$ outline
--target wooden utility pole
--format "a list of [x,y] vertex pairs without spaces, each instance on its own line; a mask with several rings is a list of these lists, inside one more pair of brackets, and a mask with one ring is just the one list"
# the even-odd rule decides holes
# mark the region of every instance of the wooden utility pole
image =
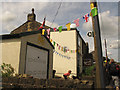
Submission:
[[[104,79],[104,75],[103,70],[104,72],[103,67],[103,59],[102,50],[101,39],[100,30],[99,21],[98,14],[94,16],[92,14],[92,22],[93,26],[94,38],[95,54],[96,68],[96,88],[105,88]],[[92,3],[92,6],[97,8],[98,10],[97,5],[97,4],[96,0],[90,0],[90,6]]]
[[104,39],[105,43],[105,48],[106,58],[106,62],[108,58],[107,53],[107,48],[106,39]]

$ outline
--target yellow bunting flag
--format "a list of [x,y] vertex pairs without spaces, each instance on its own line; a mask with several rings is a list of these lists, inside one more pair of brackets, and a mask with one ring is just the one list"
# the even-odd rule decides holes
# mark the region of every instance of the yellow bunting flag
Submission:
[[45,29],[42,29],[42,35],[44,35]]
[[71,23],[67,23],[66,25],[67,29],[68,32],[70,29],[70,27]]
[[63,52],[63,47],[61,49]]
[[52,43],[52,39],[50,39],[51,44]]
[[90,5],[91,11],[94,7],[94,4],[92,2]]
[[77,51],[78,50],[75,50],[75,54]]

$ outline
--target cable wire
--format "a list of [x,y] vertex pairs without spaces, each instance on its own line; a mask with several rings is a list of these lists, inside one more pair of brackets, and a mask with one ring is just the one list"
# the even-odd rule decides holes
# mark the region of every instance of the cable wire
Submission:
[[53,24],[58,14],[60,8],[62,4],[62,2],[60,2],[60,4],[58,8],[54,18],[50,26],[50,28]]

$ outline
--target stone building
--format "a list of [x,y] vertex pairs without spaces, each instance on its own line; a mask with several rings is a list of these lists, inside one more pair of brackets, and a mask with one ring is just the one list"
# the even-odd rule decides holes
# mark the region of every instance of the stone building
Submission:
[[[26,22],[22,25],[17,28],[10,33],[11,34],[0,35],[0,39],[2,39],[1,46],[2,44],[2,58],[1,58],[3,63],[10,64],[15,68],[15,72],[19,74],[25,74],[32,75],[34,77],[44,79],[48,79],[52,78],[53,74],[53,51],[54,47],[53,46],[49,40],[46,36],[41,35],[41,31],[37,29],[40,27],[41,23],[37,22],[35,18],[36,18],[35,14],[34,13],[34,9],[32,9],[32,14],[28,14],[28,18],[27,22]],[[48,28],[50,27],[46,26],[44,27]]]

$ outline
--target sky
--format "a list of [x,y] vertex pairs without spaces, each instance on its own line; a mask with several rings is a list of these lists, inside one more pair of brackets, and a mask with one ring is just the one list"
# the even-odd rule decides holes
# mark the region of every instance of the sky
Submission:
[[[64,26],[68,23],[72,23],[71,28],[76,26],[73,22],[75,19],[80,18],[79,24],[81,25],[78,27],[77,28],[85,42],[88,42],[89,44],[89,52],[93,51],[94,49],[94,41],[93,37],[88,37],[86,32],[93,31],[92,26],[91,17],[89,17],[89,22],[85,23],[83,19],[83,16],[91,11],[90,7],[90,3],[89,0],[74,0],[74,2],[71,0],[64,0],[64,2],[61,0],[43,0],[45,1],[39,0],[3,0],[5,1],[0,1],[0,13],[1,11],[0,18],[0,34],[8,34],[13,30],[27,21],[27,16],[30,12],[31,14],[31,9],[34,8],[35,10],[36,17],[36,21],[43,23],[43,19],[46,15],[46,25],[50,26],[53,27],[57,27],[62,25],[65,29],[66,27]],[[118,16],[119,18],[118,11],[118,1],[120,0],[106,0],[106,2],[99,2],[101,0],[96,0],[98,1],[98,7],[99,17],[101,36],[101,40],[103,56],[105,56],[105,50],[104,39],[108,40],[107,41],[108,57],[111,58],[115,59],[115,61],[119,61],[120,63],[120,57],[118,53],[118,52],[120,49],[120,41],[118,38]],[[55,15],[61,2],[62,2],[61,6],[59,10],[55,20],[52,26],[51,25],[51,23],[55,17]]]

